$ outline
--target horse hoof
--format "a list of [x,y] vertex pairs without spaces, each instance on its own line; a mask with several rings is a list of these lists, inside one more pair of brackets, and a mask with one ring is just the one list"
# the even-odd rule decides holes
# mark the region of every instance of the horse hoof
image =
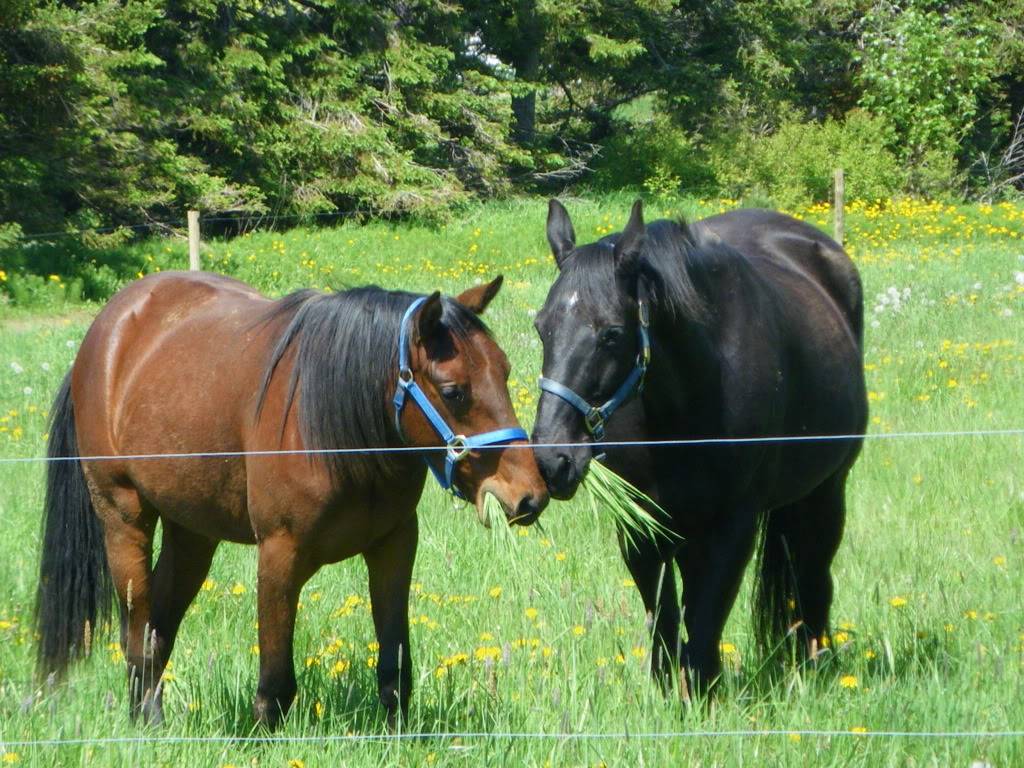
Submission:
[[257,695],[253,704],[253,715],[255,720],[258,725],[272,731],[277,729],[280,725],[284,717],[284,715],[278,702],[263,696]]

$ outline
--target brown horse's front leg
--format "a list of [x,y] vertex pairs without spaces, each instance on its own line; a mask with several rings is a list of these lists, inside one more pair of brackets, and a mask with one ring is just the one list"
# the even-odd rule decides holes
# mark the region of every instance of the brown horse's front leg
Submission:
[[377,672],[380,700],[387,710],[388,728],[395,729],[399,712],[404,717],[407,713],[412,679],[409,643],[408,602],[411,578],[416,551],[418,532],[417,519],[414,512],[408,520],[364,554],[368,569],[372,611],[379,648]]
[[260,674],[258,687],[253,706],[254,716],[257,722],[273,729],[287,713],[298,690],[293,665],[293,641],[297,602],[302,587],[313,571],[300,556],[297,543],[288,535],[281,533],[262,540],[259,545],[258,580],[258,602]]

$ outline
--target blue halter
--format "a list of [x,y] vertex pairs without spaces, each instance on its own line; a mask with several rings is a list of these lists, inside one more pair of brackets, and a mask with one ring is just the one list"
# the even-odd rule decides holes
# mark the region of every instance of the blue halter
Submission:
[[408,308],[401,321],[399,340],[399,370],[398,381],[393,401],[395,409],[395,422],[400,436],[402,432],[400,421],[407,394],[419,407],[446,445],[445,465],[443,473],[427,460],[427,465],[443,489],[450,490],[458,497],[463,497],[453,483],[454,466],[476,448],[506,443],[518,440],[528,440],[527,434],[521,427],[503,428],[467,437],[455,434],[415,381],[409,362],[408,326],[412,314],[426,301],[426,297],[417,298]]
[[651,355],[649,332],[649,318],[646,303],[642,300],[638,302],[640,350],[633,369],[609,400],[599,406],[592,405],[568,387],[551,379],[540,377],[539,382],[540,389],[555,395],[566,401],[582,414],[587,431],[596,441],[601,441],[605,434],[605,424],[609,417],[634,393],[638,395],[642,392],[644,379]]

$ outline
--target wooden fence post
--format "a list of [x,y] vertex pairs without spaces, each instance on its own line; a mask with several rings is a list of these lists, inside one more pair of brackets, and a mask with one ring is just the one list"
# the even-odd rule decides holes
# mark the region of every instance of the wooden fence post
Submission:
[[188,230],[189,256],[189,269],[193,271],[198,271],[201,269],[199,252],[200,250],[200,235],[199,212],[195,210],[188,210],[187,214]]
[[834,170],[834,203],[833,210],[834,214],[833,237],[836,242],[841,246],[843,245],[844,235],[844,199],[845,187],[844,172],[842,168],[838,168]]

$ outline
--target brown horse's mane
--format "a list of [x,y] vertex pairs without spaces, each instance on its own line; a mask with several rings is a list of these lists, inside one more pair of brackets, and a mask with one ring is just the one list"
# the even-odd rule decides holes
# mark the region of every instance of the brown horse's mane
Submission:
[[[266,395],[275,371],[289,350],[294,349],[294,359],[281,426],[283,436],[285,417],[298,394],[298,426],[304,446],[312,450],[363,448],[393,446],[402,443],[388,409],[397,377],[399,324],[406,310],[419,294],[367,286],[326,294],[306,289],[290,294],[274,303],[259,322],[283,327],[267,359],[257,399],[255,419],[261,418]],[[391,453],[325,454],[315,456],[327,466],[335,487],[366,480],[378,473],[396,471],[396,462]],[[452,298],[444,297],[442,323],[457,339],[466,339],[472,331],[490,332],[478,316]]]

